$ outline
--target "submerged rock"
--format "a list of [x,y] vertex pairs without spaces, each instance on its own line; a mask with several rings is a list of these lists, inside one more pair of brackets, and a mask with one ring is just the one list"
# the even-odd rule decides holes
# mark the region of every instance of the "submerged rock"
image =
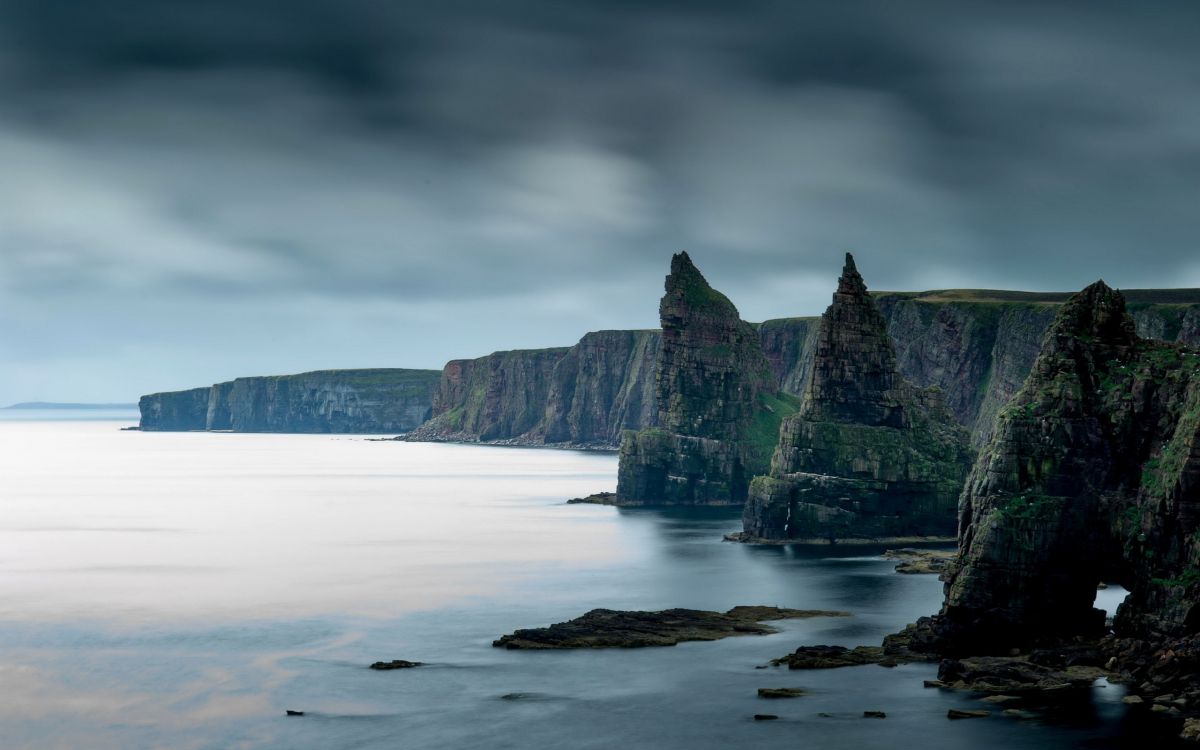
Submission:
[[770,634],[778,631],[760,623],[773,620],[849,615],[845,612],[818,610],[801,610],[760,606],[740,606],[725,613],[687,609],[672,609],[660,611],[623,611],[595,609],[578,618],[543,628],[517,630],[494,641],[492,646],[513,649],[632,648],[656,646],[672,646],[683,641],[710,641],[733,636]]
[[791,688],[758,688],[757,693],[758,697],[771,699],[790,698],[800,697],[808,693],[803,688],[793,687]]
[[794,539],[884,538],[917,535],[951,535],[955,532],[957,498],[973,456],[967,431],[955,421],[936,389],[916,389],[898,373],[894,347],[884,320],[848,253],[835,297],[821,320],[814,366],[798,412],[784,419],[768,475],[754,478],[742,521],[746,537],[771,540]]
[[948,719],[958,719],[985,718],[990,716],[992,712],[985,710],[971,710],[949,709],[947,715]]

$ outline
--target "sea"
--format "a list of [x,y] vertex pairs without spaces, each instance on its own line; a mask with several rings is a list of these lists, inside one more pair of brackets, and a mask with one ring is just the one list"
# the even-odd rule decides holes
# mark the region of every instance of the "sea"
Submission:
[[[564,503],[569,498],[615,488],[617,461],[612,453],[400,442],[360,436],[138,432],[120,429],[137,423],[135,413],[0,416],[0,748],[108,748],[519,749],[754,748],[883,749],[1100,748],[1169,747],[1141,713],[1123,704],[1124,688],[1101,682],[1063,706],[1032,718],[947,719],[948,709],[984,709],[977,696],[923,687],[937,672],[934,663],[791,672],[768,664],[803,644],[878,645],[883,636],[939,608],[943,586],[934,576],[897,574],[878,546],[750,546],[722,540],[741,526],[737,509],[629,509]],[[502,633],[568,620],[595,608],[654,610],[675,607],[724,610],[739,604],[842,610],[853,615],[777,622],[778,633],[632,650],[508,651],[491,646]],[[782,701],[757,698],[761,687],[801,687],[807,695]],[[373,671],[370,663],[397,659],[424,662],[416,669]],[[1100,592],[1098,606],[1113,609],[1125,592],[1114,587]]]

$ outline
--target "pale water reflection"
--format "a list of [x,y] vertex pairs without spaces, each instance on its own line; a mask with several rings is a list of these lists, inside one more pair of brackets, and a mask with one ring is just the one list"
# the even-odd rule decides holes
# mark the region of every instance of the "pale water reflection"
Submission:
[[[897,576],[875,550],[742,546],[719,541],[739,524],[736,510],[662,512],[564,505],[563,499],[614,487],[616,459],[608,454],[369,441],[345,436],[119,433],[116,422],[0,423],[0,721],[4,747],[53,748],[583,748],[640,747],[887,748],[918,741],[925,748],[1126,747],[1143,738],[1127,721],[1119,687],[1104,687],[1055,720],[948,723],[947,707],[974,707],[969,697],[921,688],[933,665],[797,673],[753,669],[803,643],[877,643],[884,634],[937,608],[941,585],[930,576]],[[741,603],[851,610],[855,617],[783,622],[780,634],[634,651],[531,653],[493,650],[490,640],[507,631],[571,618],[593,607],[725,609]],[[808,697],[769,706],[782,720],[755,724],[758,686],[806,686]],[[422,669],[377,673],[365,668],[371,661],[396,658],[429,662]],[[865,709],[887,711],[886,722],[861,720]],[[285,718],[284,709],[304,710],[304,717]]]

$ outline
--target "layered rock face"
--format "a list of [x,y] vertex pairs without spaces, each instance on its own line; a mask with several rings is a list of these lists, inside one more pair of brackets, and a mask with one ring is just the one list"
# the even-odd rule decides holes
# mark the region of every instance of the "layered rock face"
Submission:
[[918,389],[901,378],[886,324],[849,254],[832,303],[821,320],[815,360],[799,412],[784,421],[769,475],[755,478],[744,515],[744,532],[750,538],[781,540],[791,539],[947,535],[954,532],[956,499],[972,457],[966,431],[953,420],[938,391]]
[[653,427],[657,421],[654,374],[662,341],[660,331],[602,331],[587,334],[554,366],[543,422],[535,432],[546,443],[617,445],[623,430]]
[[617,497],[623,504],[741,504],[745,500],[749,478],[767,465],[781,419],[797,407],[794,398],[780,392],[753,327],[741,320],[732,302],[711,287],[685,253],[674,255],[660,306],[663,339],[655,374],[658,428],[626,433],[621,444]]
[[1115,617],[1118,636],[1142,638],[1178,638],[1200,633],[1200,375],[1200,359],[1194,349],[1140,338],[1123,296],[1098,281],[1060,308],[1026,384],[1000,415],[995,433],[973,468],[961,501],[960,554],[948,579],[942,613],[918,625],[916,643],[923,648],[949,654],[978,654],[1103,632],[1104,614],[1092,608],[1098,580],[1118,581],[1132,592]]
[[[406,437],[411,440],[457,441],[462,442],[495,441],[525,436],[542,425],[555,367],[567,353],[567,348],[503,351],[471,360],[453,360],[444,367],[432,407],[433,419]],[[535,442],[531,437],[522,442]]]
[[[655,366],[662,332],[656,331],[602,331],[588,334],[568,350],[552,365],[548,389],[536,383],[521,385],[511,379],[525,375],[544,380],[544,350],[517,350],[474,360],[454,360],[445,366],[433,409],[434,419],[408,439],[616,448],[623,429],[643,429],[657,425]],[[1016,393],[1035,360],[1043,333],[1067,295],[976,290],[951,290],[916,293],[880,293],[875,296],[895,345],[899,374],[918,386],[939,386],[953,415],[971,431],[974,446],[986,442],[997,411]],[[779,392],[802,395],[815,360],[820,319],[800,317],[770,320],[754,326]],[[1195,335],[1200,293],[1183,290],[1170,297],[1167,292],[1140,291],[1136,322],[1151,335],[1180,338]],[[545,415],[538,421],[506,419],[507,407],[481,411],[467,399],[490,387],[480,382],[502,371],[506,374],[502,390],[518,393],[545,393]],[[510,361],[530,358],[529,366],[495,368],[489,363],[496,357]],[[462,420],[436,418],[460,408],[478,417]],[[470,377],[481,360],[490,364]]]
[[433,395],[440,374],[435,371],[395,369],[318,371],[294,375],[242,378],[200,389],[144,396],[139,403],[142,417],[141,429],[148,431],[191,430],[227,430],[239,432],[386,433],[407,432],[429,419]]
[[206,429],[209,394],[210,388],[197,388],[183,391],[166,392],[142,396],[139,400],[140,420],[140,429],[147,431],[186,431]]

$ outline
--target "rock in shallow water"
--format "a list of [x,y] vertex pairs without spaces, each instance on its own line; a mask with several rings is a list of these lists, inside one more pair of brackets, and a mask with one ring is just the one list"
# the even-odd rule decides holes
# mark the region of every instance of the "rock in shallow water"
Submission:
[[399,669],[405,669],[423,666],[423,662],[418,662],[402,660],[394,660],[387,662],[376,662],[370,665],[370,669],[381,671],[385,671]]
[[947,716],[950,719],[958,719],[985,718],[991,715],[990,711],[982,710],[971,710],[949,709]]
[[625,611],[595,609],[578,618],[543,628],[517,630],[494,641],[492,646],[513,649],[630,648],[654,646],[669,646],[686,641],[707,641],[741,635],[762,635],[777,632],[774,628],[760,624],[765,621],[828,616],[850,616],[847,612],[816,610],[801,610],[762,606],[738,606],[725,613],[687,609],[672,609],[660,611]]
[[775,666],[787,665],[789,669],[824,669],[871,664],[895,666],[894,657],[885,654],[883,647],[859,646],[852,649],[840,646],[817,645],[799,647],[791,654],[772,661]]
[[779,699],[782,698],[795,698],[805,695],[807,691],[802,688],[794,687],[789,688],[759,688],[757,692],[759,698]]

